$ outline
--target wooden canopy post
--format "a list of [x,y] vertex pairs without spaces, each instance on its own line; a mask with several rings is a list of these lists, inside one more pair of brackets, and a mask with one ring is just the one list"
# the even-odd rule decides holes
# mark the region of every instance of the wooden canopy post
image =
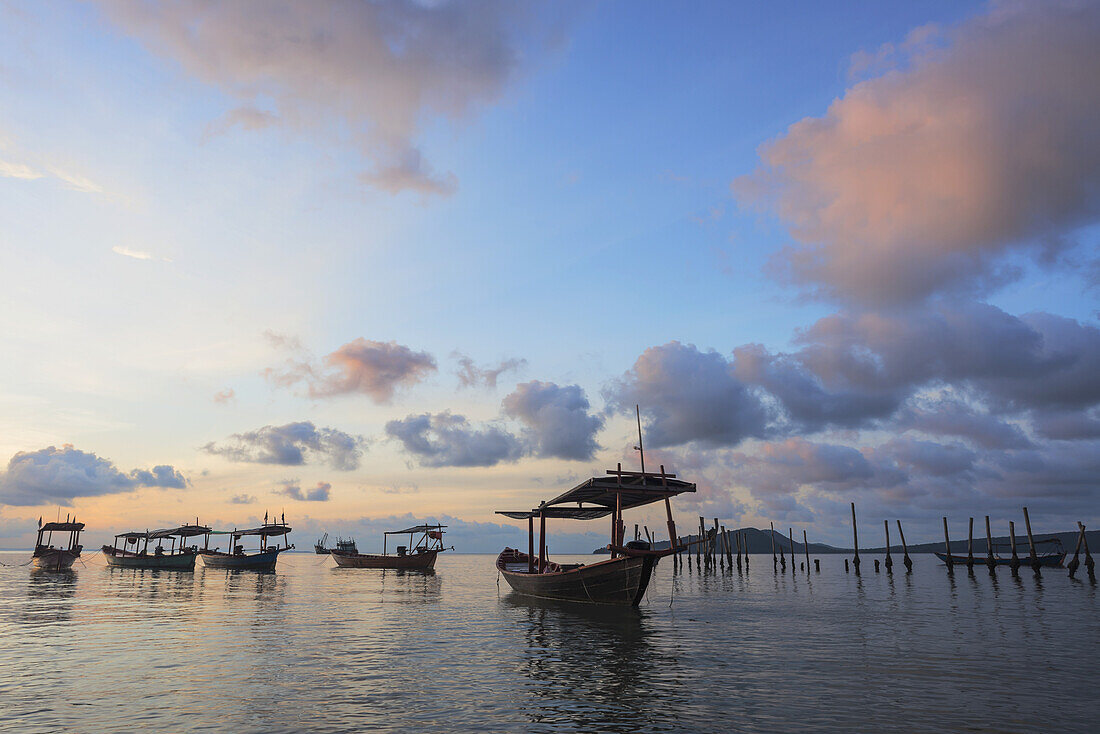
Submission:
[[545,566],[546,550],[546,519],[544,505],[543,503],[540,507],[540,545],[539,554],[538,573],[542,573]]
[[1069,578],[1073,578],[1080,564],[1079,557],[1083,539],[1084,537],[1084,527],[1079,524],[1079,532],[1073,557],[1071,561],[1067,565]]
[[948,528],[948,522],[946,517],[943,517],[944,538],[945,538],[946,563],[949,573],[953,573],[953,559],[951,553]]
[[1082,539],[1085,551],[1085,564],[1091,581],[1095,579],[1095,563],[1090,552],[1085,531],[1085,526],[1078,520],[1078,525],[1082,535]]
[[857,576],[860,575],[860,560],[858,550],[858,536],[856,520],[856,515],[854,503],[852,501],[851,506],[853,533],[853,538],[854,552],[853,563],[854,571]]
[[886,547],[885,566],[888,574],[892,574],[893,561],[892,560],[890,544],[888,520],[884,520],[884,524],[886,543]]
[[992,575],[995,575],[996,560],[995,559],[992,542],[989,516],[985,516],[985,522],[987,541],[987,558],[986,563],[989,570]]
[[1040,571],[1040,563],[1038,559],[1034,541],[1027,507],[1023,507],[1023,511],[1025,519],[1025,524],[1029,545],[1029,549],[1032,569],[1038,575]]
[[533,515],[528,515],[529,525],[528,564],[528,573],[534,573],[535,568],[534,547],[534,519]]
[[[671,544],[675,538],[679,543],[679,537],[676,533],[676,528],[672,513],[670,500],[667,494],[664,499],[664,503],[666,511],[667,525]],[[662,485],[667,491],[667,477],[665,472],[664,465],[660,465],[660,470]]]

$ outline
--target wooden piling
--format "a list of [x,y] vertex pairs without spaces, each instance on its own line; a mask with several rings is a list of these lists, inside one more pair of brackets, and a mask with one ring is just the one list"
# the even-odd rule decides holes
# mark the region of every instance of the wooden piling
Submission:
[[653,539],[647,526],[642,526],[646,537],[647,543],[652,547],[653,543]]
[[967,566],[968,572],[972,572],[974,564],[973,547],[973,533],[974,517],[969,517],[968,543],[967,547],[968,549]]
[[721,565],[723,565],[721,557],[721,551],[719,535],[719,523],[718,518],[714,518],[714,538],[712,544],[712,563],[716,568]]
[[906,567],[906,572],[911,573],[913,564],[907,550],[907,546],[900,520],[896,521],[903,548],[903,563]]
[[1014,528],[1014,521],[1009,521],[1011,551],[1011,556],[1010,567],[1014,575],[1018,573],[1019,568],[1021,564],[1017,554],[1016,543]]
[[996,562],[993,549],[990,525],[990,517],[985,515],[985,524],[987,540],[987,565],[991,574],[995,575]]
[[885,565],[887,573],[892,574],[893,563],[890,546],[889,529],[888,520],[884,520],[884,524],[886,544]]
[[1076,544],[1074,554],[1072,559],[1067,565],[1069,578],[1073,578],[1080,564],[1079,556],[1084,536],[1084,528],[1079,524],[1079,533]]
[[849,571],[849,561],[846,557],[844,560],[845,572],[848,573]]
[[877,558],[873,560],[875,572],[878,573],[880,572],[880,562]]
[[1029,518],[1028,509],[1024,506],[1023,511],[1025,519],[1025,524],[1029,545],[1029,550],[1031,562],[1031,567],[1036,574],[1040,574],[1040,563],[1038,559]]
[[804,547],[806,562],[806,566],[807,572],[809,572],[810,560],[810,556],[808,548],[808,543],[806,530],[804,528],[803,532],[804,538]]
[[953,561],[951,553],[948,529],[948,522],[946,517],[943,517],[943,522],[946,556],[946,564],[949,572],[953,572]]
[[1085,526],[1078,521],[1078,524],[1082,534],[1082,538],[1085,551],[1085,564],[1089,574],[1090,580],[1095,580],[1095,564],[1090,552],[1087,540],[1087,535],[1085,535]]
[[745,534],[741,532],[742,542],[742,547],[744,551],[744,557],[745,571],[748,572],[749,568],[749,560],[750,556],[748,547],[747,538]]
[[860,572],[860,562],[858,550],[858,537],[854,502],[852,501],[851,506],[853,533],[854,556],[852,564],[857,576]]
[[737,551],[736,562],[739,572],[742,568],[742,553],[741,534],[738,530],[735,535],[735,539]]
[[778,562],[775,550],[774,535],[774,525],[770,520],[769,524],[770,528],[770,533],[771,549],[773,557],[773,568],[777,567]]
[[796,563],[795,558],[795,550],[793,540],[793,529],[789,527],[789,541],[791,561],[791,565],[792,575],[795,571],[795,567]]
[[815,571],[816,573],[820,573],[820,559],[816,558],[814,559]]

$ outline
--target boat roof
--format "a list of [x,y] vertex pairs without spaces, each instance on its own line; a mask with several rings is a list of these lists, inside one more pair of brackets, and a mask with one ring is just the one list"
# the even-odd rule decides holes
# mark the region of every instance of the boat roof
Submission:
[[48,522],[41,526],[38,530],[51,532],[64,531],[79,531],[85,529],[85,524],[81,522]]
[[[548,519],[575,519],[584,520],[601,518],[611,514],[612,510],[608,508],[583,508],[547,507],[542,511]],[[536,508],[530,511],[497,511],[497,513],[513,519],[521,520],[540,517],[540,510]]]
[[175,528],[161,529],[149,531],[132,531],[116,535],[115,538],[152,539],[160,539],[174,536],[183,538],[207,534],[212,532],[210,528],[206,526],[194,525],[186,525]]
[[254,535],[263,537],[288,534],[291,530],[290,526],[280,523],[274,523],[270,524],[266,524],[256,528],[232,531],[231,535],[238,536]]
[[423,524],[400,530],[385,531],[384,535],[395,534],[411,534],[433,530],[437,530],[448,527],[444,525],[434,524]]
[[675,478],[676,474],[647,472],[631,472],[609,469],[606,476],[593,477],[545,503],[546,507],[570,503],[585,503],[598,505],[610,509],[617,506],[617,497],[621,497],[621,506],[623,510],[641,506],[683,493],[696,492],[696,484]]

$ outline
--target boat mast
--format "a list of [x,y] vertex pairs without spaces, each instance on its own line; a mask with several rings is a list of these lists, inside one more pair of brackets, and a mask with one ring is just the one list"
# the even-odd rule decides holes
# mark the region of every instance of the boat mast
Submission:
[[644,484],[645,467],[644,462],[644,448],[642,438],[642,433],[640,419],[640,406],[636,404],[636,414],[638,434],[639,441],[635,449],[639,451],[640,458],[641,470],[643,477],[643,486]]

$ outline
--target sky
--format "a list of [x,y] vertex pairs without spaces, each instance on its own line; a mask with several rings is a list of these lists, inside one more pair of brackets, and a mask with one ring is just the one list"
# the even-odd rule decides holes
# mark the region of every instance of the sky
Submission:
[[[1094,2],[738,3],[283,2],[3,2],[0,12],[0,547],[27,547],[38,518],[74,513],[88,525],[87,546],[123,531],[200,521],[220,527],[248,527],[268,512],[284,514],[301,548],[325,531],[380,547],[382,531],[420,520],[447,522],[456,549],[482,553],[525,541],[522,526],[494,512],[525,509],[617,464],[637,468],[635,405],[640,406],[647,462],[699,484],[674,504],[681,529],[715,516],[728,527],[804,527],[813,541],[845,544],[851,532],[848,502],[856,502],[865,540],[883,519],[902,519],[912,542],[937,539],[944,514],[961,532],[967,517],[990,515],[998,534],[1028,506],[1038,532],[1100,520],[1100,131],[1100,5]],[[584,552],[607,542],[605,523],[551,522],[551,551]],[[625,519],[664,530],[660,513],[643,509]]]

